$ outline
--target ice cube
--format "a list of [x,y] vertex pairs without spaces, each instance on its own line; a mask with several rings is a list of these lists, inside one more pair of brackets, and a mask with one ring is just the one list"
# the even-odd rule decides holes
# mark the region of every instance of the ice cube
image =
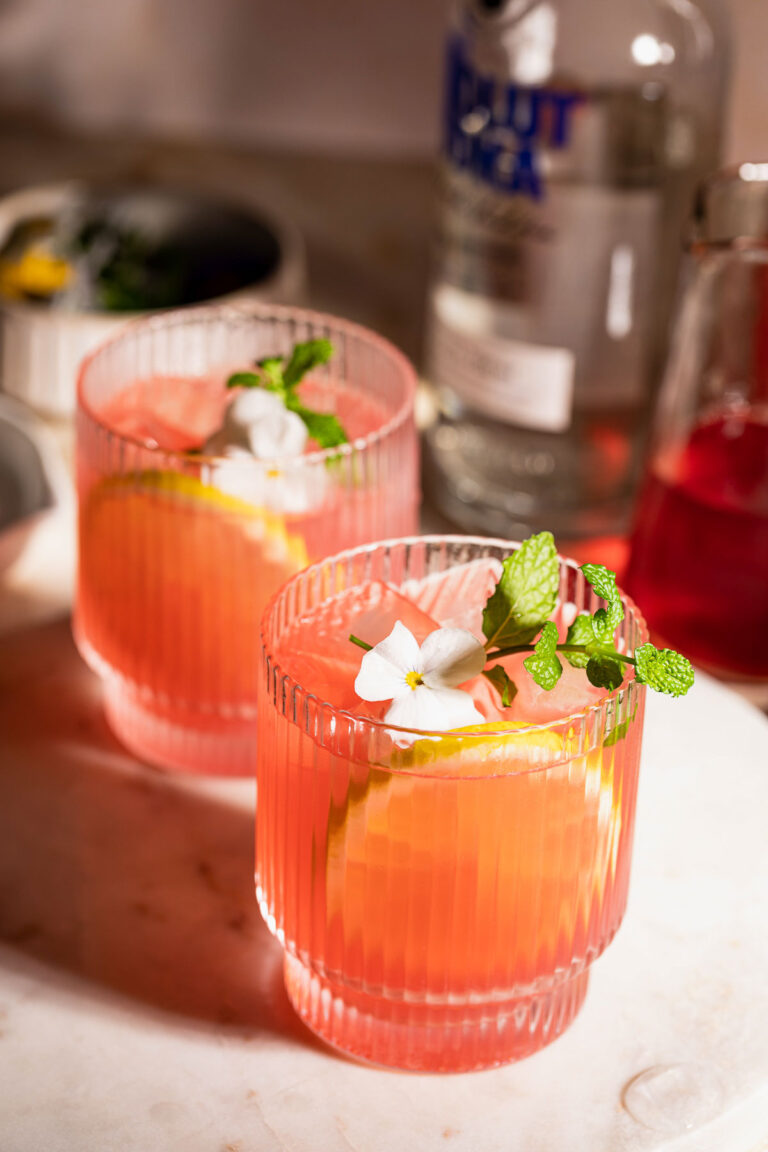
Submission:
[[160,375],[135,381],[122,389],[100,406],[99,417],[120,434],[155,443],[162,449],[168,451],[183,451],[201,446],[220,426],[229,397],[221,379],[209,377],[180,377]]
[[575,668],[566,661],[564,656],[560,656],[563,669],[562,674],[554,688],[549,691],[539,687],[523,666],[525,653],[506,658],[503,662],[510,678],[517,684],[518,692],[508,712],[511,719],[531,723],[545,723],[568,716],[594,704],[606,696],[606,690],[591,685],[584,670]]
[[456,566],[446,572],[431,574],[419,580],[406,581],[400,591],[441,626],[465,628],[478,637],[482,637],[482,618],[483,610],[498,581],[502,571],[502,563],[491,557],[487,557]]
[[549,691],[538,686],[522,664],[527,653],[521,653],[498,660],[518,689],[510,707],[503,708],[498,690],[482,675],[462,686],[471,694],[476,706],[483,714],[489,723],[498,720],[536,724],[547,723],[566,717],[596,703],[606,695],[605,690],[591,686],[583,669],[572,668],[561,655],[563,672],[555,688]]
[[[277,646],[276,657],[284,671],[314,695],[335,706],[364,714],[372,714],[367,706],[365,710],[353,688],[364,652],[347,639],[351,632],[373,646],[389,635],[398,620],[408,627],[420,643],[438,626],[433,619],[395,589],[381,581],[372,581],[367,585],[342,592],[295,621]],[[375,705],[377,717],[382,707]]]

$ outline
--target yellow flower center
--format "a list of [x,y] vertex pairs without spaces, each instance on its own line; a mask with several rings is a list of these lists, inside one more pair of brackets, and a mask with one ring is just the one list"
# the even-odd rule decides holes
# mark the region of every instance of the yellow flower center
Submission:
[[414,690],[423,683],[423,678],[421,674],[415,671],[411,671],[406,674],[405,679],[407,685],[413,690]]

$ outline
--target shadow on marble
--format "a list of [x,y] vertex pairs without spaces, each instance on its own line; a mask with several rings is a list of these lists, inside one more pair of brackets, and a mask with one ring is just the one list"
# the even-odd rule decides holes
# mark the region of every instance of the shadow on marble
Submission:
[[253,782],[167,775],[138,763],[112,737],[101,712],[99,680],[82,664],[72,641],[68,618],[0,637],[0,939],[45,964],[72,973],[95,992],[108,989],[154,1008],[245,1033],[272,1032],[319,1045],[292,1012],[282,984],[282,951],[261,920],[253,890]]

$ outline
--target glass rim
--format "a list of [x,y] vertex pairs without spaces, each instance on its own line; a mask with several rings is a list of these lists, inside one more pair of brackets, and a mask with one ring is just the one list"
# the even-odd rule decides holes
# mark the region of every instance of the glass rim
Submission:
[[[501,737],[514,741],[515,736],[548,731],[578,723],[585,726],[611,703],[616,709],[633,694],[638,694],[638,703],[643,697],[645,687],[633,678],[626,680],[599,700],[557,718],[526,725],[520,729],[476,727],[467,726],[461,729],[439,730],[408,728],[338,707],[309,691],[275,661],[266,640],[267,621],[272,617],[280,599],[290,587],[324,566],[395,545],[425,545],[442,543],[504,548],[509,554],[523,543],[496,537],[469,536],[458,533],[432,533],[386,539],[348,549],[316,561],[292,576],[272,595],[263,612],[259,629],[261,651],[281,677],[302,693],[305,699],[310,699],[333,714],[380,732],[400,733],[420,739],[441,739],[447,736],[472,741]],[[637,604],[623,589],[619,588],[626,613],[638,625],[643,643],[648,637],[648,626]],[[581,566],[574,560],[558,552],[557,557],[560,566],[578,572]],[[537,770],[542,766],[532,765],[530,770]]]
[[[180,464],[235,467],[244,471],[253,471],[255,464],[263,471],[279,464],[282,468],[312,466],[347,457],[374,447],[398,431],[413,412],[418,381],[416,370],[406,355],[389,340],[363,325],[318,310],[254,301],[212,303],[135,315],[82,359],[77,373],[76,396],[77,409],[108,439]],[[162,329],[209,318],[290,320],[335,328],[383,351],[390,359],[401,375],[406,391],[405,397],[393,415],[376,429],[347,443],[302,454],[298,456],[248,459],[191,450],[168,449],[149,444],[140,438],[116,431],[97,414],[84,395],[87,376],[100,357],[137,333],[152,329]]]

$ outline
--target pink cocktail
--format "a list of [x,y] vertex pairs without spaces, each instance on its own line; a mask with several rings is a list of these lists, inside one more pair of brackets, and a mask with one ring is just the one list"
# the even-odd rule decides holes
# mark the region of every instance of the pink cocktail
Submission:
[[[80,651],[104,678],[107,715],[120,738],[148,761],[175,768],[228,773],[251,771],[254,765],[259,618],[269,597],[289,576],[330,551],[415,528],[418,504],[418,451],[413,419],[414,374],[408,362],[387,342],[354,325],[303,311],[248,306],[199,309],[135,323],[85,362],[79,382],[78,412],[79,570],[75,631]],[[298,455],[257,458],[240,448],[218,454],[216,435],[241,390],[225,387],[230,374],[250,368],[263,357],[288,356],[298,341],[330,339],[334,350],[330,362],[314,368],[295,390],[296,400],[313,414],[336,416],[349,442],[325,449],[310,438]]]
[[[293,1005],[308,1025],[330,1043],[367,1061],[409,1069],[458,1070],[489,1066],[525,1056],[557,1037],[577,1014],[586,992],[589,966],[611,940],[623,917],[627,899],[645,689],[632,679],[613,693],[589,685],[582,671],[567,666],[555,690],[546,693],[524,675],[518,655],[504,661],[520,691],[508,708],[481,675],[464,685],[487,722],[457,731],[395,731],[355,693],[361,653],[348,639],[350,632],[377,645],[400,620],[420,643],[439,626],[460,627],[479,634],[483,606],[499,577],[502,559],[516,546],[504,542],[434,537],[392,542],[343,553],[293,578],[272,602],[264,617],[259,723],[256,859],[257,892],[263,916],[285,947],[285,981]],[[572,561],[562,561],[555,621],[563,632],[577,611],[593,611],[599,602]],[[627,652],[646,640],[643,621],[630,603],[616,642]]]

